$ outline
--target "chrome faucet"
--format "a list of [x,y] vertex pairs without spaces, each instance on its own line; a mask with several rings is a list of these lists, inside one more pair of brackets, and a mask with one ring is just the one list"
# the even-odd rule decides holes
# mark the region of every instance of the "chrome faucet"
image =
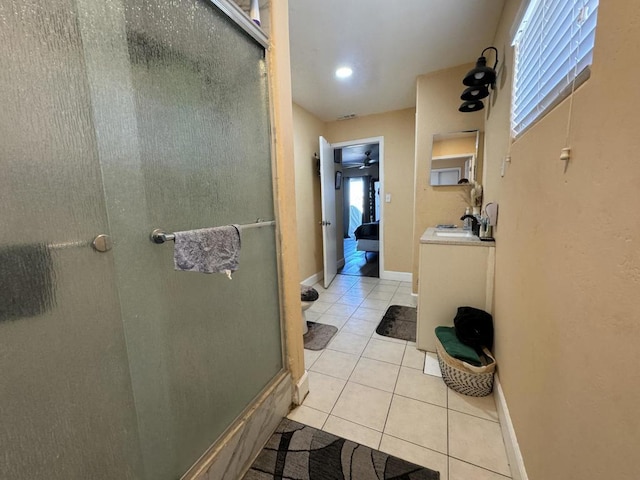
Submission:
[[472,231],[473,235],[479,236],[480,230],[480,222],[479,222],[477,217],[473,215],[469,214],[464,214],[460,219],[460,220],[464,220],[468,218],[471,219],[472,225]]

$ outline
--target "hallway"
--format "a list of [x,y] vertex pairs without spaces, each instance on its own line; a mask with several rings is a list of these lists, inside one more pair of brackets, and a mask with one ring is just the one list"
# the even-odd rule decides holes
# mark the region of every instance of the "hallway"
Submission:
[[389,304],[415,305],[416,297],[411,296],[411,283],[338,275],[328,290],[315,285],[321,296],[307,312],[308,320],[337,326],[339,331],[324,351],[305,350],[305,364],[308,371],[311,391],[301,406],[290,413],[289,418],[346,438],[441,472],[441,480],[506,480],[510,474],[493,397],[473,398],[458,394],[447,388],[440,378],[422,373],[426,353],[415,349],[415,343],[380,336],[374,331]]
[[344,238],[344,253],[345,265],[337,271],[338,273],[344,275],[370,277],[379,278],[379,252],[370,252],[358,251],[356,248],[356,240],[349,238]]

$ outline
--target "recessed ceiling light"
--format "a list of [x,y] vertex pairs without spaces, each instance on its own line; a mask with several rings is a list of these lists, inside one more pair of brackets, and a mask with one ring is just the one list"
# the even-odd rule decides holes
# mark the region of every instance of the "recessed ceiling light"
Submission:
[[347,78],[351,76],[353,72],[351,68],[347,67],[341,67],[336,70],[335,74],[337,78]]

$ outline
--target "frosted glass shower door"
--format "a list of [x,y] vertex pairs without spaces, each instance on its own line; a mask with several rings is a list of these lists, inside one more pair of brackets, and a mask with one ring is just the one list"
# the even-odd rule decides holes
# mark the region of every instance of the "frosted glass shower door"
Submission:
[[[173,242],[156,246],[148,237],[156,227],[169,232],[274,219],[265,50],[208,1],[196,0],[153,1],[127,0],[119,11],[88,0],[82,0],[88,18],[100,19],[106,38],[85,36],[93,95],[95,123],[99,138],[103,140],[101,158],[108,212],[115,242],[114,255],[119,296],[127,343],[145,473],[148,480],[175,479],[184,473],[242,412],[283,368],[275,235],[274,226],[243,230],[239,269],[230,281],[225,275],[173,271]],[[120,130],[114,134],[114,121]]]
[[134,406],[123,328],[118,303],[112,252],[98,253],[90,244],[98,234],[109,234],[95,132],[92,125],[90,90],[84,68],[83,46],[73,0],[23,1],[0,1],[0,234],[0,476],[2,480],[143,479]]

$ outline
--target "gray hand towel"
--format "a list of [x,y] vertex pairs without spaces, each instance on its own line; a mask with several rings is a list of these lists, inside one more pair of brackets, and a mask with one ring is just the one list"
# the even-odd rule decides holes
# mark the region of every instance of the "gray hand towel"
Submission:
[[232,272],[238,269],[241,242],[239,230],[235,225],[226,226],[178,232],[175,232],[174,265],[176,270],[201,272],[202,273],[226,273],[230,279]]

